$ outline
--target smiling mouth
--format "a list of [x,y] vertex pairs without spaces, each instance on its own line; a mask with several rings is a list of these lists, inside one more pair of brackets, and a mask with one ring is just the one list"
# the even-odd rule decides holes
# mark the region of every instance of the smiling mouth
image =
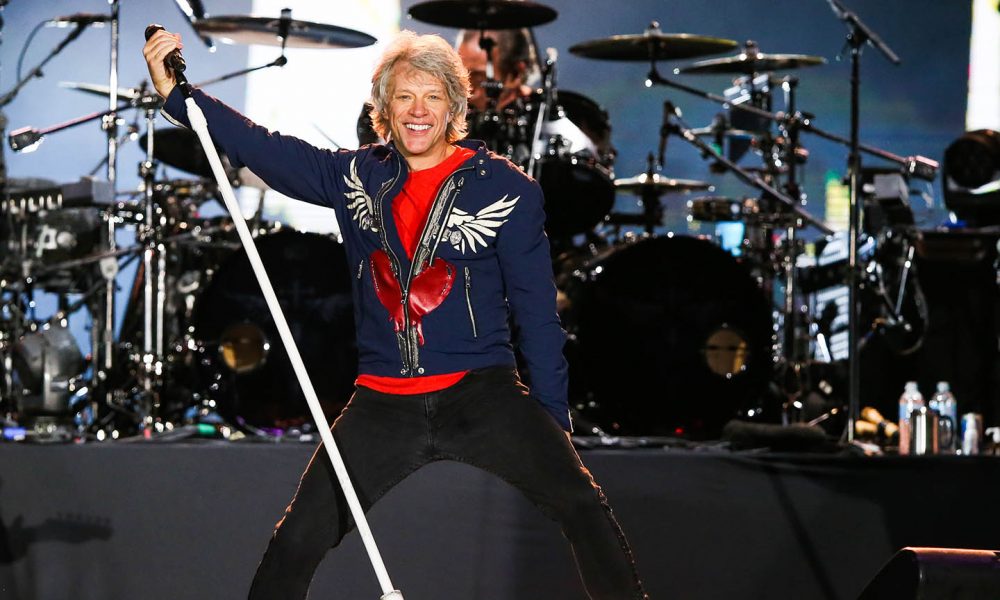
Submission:
[[405,127],[410,130],[415,131],[425,131],[431,128],[431,124],[406,124]]

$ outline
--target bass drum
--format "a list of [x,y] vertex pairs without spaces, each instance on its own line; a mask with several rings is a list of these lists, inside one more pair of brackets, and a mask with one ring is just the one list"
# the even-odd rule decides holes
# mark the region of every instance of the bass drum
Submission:
[[[198,352],[199,387],[216,401],[220,414],[231,422],[276,432],[311,422],[309,409],[243,248],[224,260],[197,302],[191,319]],[[350,277],[343,246],[327,236],[289,231],[281,231],[256,239],[257,247],[321,403],[328,418],[335,419],[352,394],[357,373],[357,353]]]
[[665,435],[699,439],[717,439],[725,422],[757,404],[765,392],[770,376],[771,322],[769,304],[747,269],[724,250],[704,240],[690,237],[650,237],[608,249],[573,270],[567,286],[568,304],[563,316],[572,340],[566,347],[570,365],[571,403],[578,408],[583,419],[592,421],[612,435]]

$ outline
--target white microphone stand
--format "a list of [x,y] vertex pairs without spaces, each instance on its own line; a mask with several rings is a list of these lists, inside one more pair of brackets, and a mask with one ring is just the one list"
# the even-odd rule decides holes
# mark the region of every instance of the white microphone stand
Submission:
[[187,81],[181,82],[182,75],[177,73],[178,83],[185,95],[188,118],[205,151],[225,204],[230,213],[281,338],[311,412],[313,418],[343,491],[383,593],[380,600],[403,600],[403,594],[398,590],[394,589],[368,523],[348,474],[345,464],[334,440],[326,418],[260,257],[253,238],[243,217],[229,181],[209,132],[206,118],[191,96]]

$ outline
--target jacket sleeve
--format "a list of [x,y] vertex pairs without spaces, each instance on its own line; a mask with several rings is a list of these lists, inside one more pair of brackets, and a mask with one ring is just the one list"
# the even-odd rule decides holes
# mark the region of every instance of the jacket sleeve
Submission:
[[[349,171],[348,163],[357,153],[348,151],[332,151],[320,149],[298,138],[274,132],[256,124],[222,102],[194,88],[192,96],[205,115],[213,141],[221,148],[234,167],[246,166],[276,191],[291,197],[311,203],[334,208],[343,203],[337,201],[342,198],[343,178]],[[190,128],[184,96],[177,85],[166,100],[161,112],[173,123]]]
[[518,343],[527,365],[531,381],[531,394],[548,411],[564,430],[572,431],[568,402],[568,368],[563,352],[566,336],[561,326],[556,307],[556,289],[554,284],[549,245],[544,229],[545,217],[542,192],[537,183],[530,180],[523,188],[519,199],[509,219],[498,235],[497,248],[504,285],[518,335]]

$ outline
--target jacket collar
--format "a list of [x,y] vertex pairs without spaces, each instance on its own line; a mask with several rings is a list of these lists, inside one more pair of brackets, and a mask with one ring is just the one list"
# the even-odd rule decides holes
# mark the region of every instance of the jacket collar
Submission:
[[[489,150],[484,142],[480,140],[466,139],[461,139],[452,144],[462,148],[473,150],[475,153],[472,157],[463,163],[462,166],[470,165],[470,161],[474,161],[476,179],[484,179],[489,178],[492,174],[492,167],[489,155]],[[408,175],[409,170],[408,165],[402,155],[393,141],[388,141],[385,146],[394,160],[398,161],[401,166],[401,175]]]

